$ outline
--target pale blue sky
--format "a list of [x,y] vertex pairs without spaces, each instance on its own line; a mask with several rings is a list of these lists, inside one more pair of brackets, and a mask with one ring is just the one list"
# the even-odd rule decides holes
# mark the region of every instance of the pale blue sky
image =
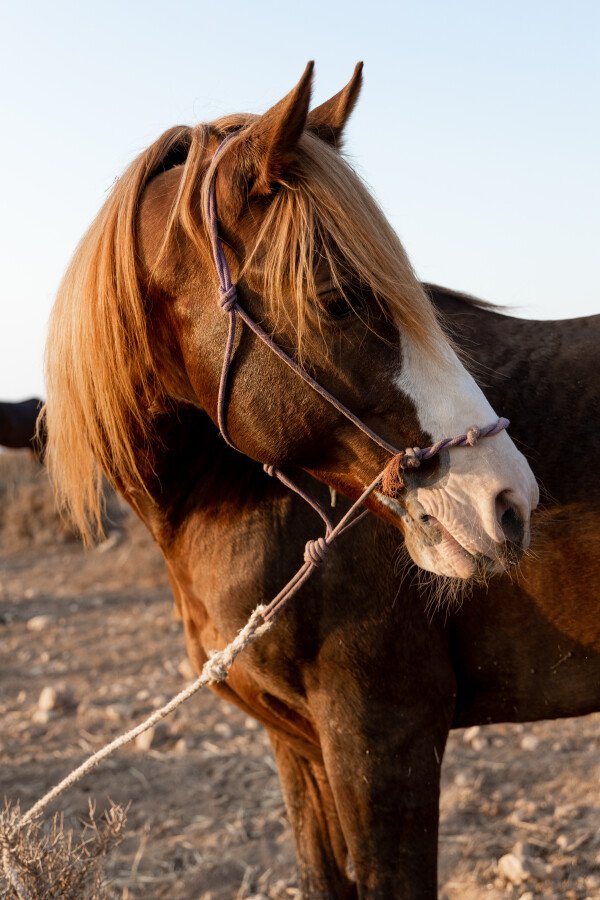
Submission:
[[192,123],[234,111],[263,111],[295,85],[308,59],[316,59],[315,103],[324,100],[346,83],[358,58],[365,61],[365,88],[348,130],[347,152],[388,213],[420,277],[517,307],[519,316],[557,318],[600,312],[599,264],[600,214],[600,1],[505,0],[501,3],[466,0],[395,2],[240,2],[69,2],[4,4],[0,24],[0,78],[2,203],[0,222],[0,399],[15,399],[43,392],[42,357],[46,321],[57,285],[77,241],[100,206],[113,181],[133,157],[167,127],[178,122]]

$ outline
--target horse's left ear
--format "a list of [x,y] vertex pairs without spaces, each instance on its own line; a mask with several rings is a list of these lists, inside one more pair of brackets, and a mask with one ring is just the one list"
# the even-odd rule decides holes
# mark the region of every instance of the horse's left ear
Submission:
[[348,84],[339,92],[327,101],[310,112],[307,118],[306,127],[336,149],[340,149],[343,137],[343,131],[357,101],[362,85],[362,76],[363,62],[358,62],[356,66],[352,77]]
[[307,65],[302,77],[294,89],[268,111],[257,119],[248,132],[248,144],[253,148],[255,161],[255,179],[251,190],[252,194],[267,194],[272,191],[273,185],[284,180],[294,160],[298,141],[306,124],[311,93],[314,63],[310,61]]

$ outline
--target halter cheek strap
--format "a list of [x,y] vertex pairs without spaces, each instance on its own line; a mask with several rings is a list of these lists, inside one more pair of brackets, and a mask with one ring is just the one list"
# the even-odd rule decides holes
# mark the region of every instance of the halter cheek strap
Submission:
[[[228,384],[238,316],[271,351],[300,377],[317,393],[373,441],[393,456],[387,466],[365,490],[337,525],[334,527],[321,505],[274,466],[264,465],[266,473],[279,479],[283,484],[303,498],[323,519],[325,526],[325,536],[308,542],[305,549],[304,564],[291,580],[266,608],[264,615],[265,622],[296,592],[317,566],[322,563],[333,541],[365,516],[368,510],[358,511],[368,496],[381,484],[397,492],[403,484],[401,470],[419,467],[421,463],[448,448],[475,445],[479,439],[497,434],[508,427],[510,421],[504,417],[485,427],[470,426],[465,433],[451,438],[444,438],[425,448],[416,447],[399,450],[371,429],[282,350],[251,316],[239,304],[236,285],[232,281],[229,267],[218,232],[218,217],[216,205],[215,176],[215,171],[209,186],[205,213],[215,267],[219,281],[219,306],[229,317],[229,326],[220,379],[217,408],[218,426],[223,437],[230,446],[237,449],[229,434],[227,426],[227,400]],[[234,136],[235,132],[225,137],[216,151],[215,159],[219,156],[230,139]]]

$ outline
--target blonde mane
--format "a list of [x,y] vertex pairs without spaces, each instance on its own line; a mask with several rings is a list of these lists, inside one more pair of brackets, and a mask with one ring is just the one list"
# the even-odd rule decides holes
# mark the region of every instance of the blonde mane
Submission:
[[[46,360],[47,394],[48,464],[59,502],[87,539],[101,529],[103,473],[124,493],[146,492],[146,479],[152,466],[153,410],[163,399],[145,301],[146,274],[141,274],[137,242],[138,214],[145,187],[156,175],[181,163],[182,173],[153,271],[166,256],[171,242],[183,232],[204,255],[208,241],[203,223],[198,223],[198,197],[205,198],[216,161],[205,167],[209,137],[240,129],[240,137],[231,141],[222,156],[233,151],[255,117],[238,115],[193,128],[181,126],[169,130],[135,160],[116,183],[111,194],[78,247],[63,280],[50,319]],[[429,355],[439,359],[443,337],[432,306],[412,270],[400,242],[373,198],[349,165],[319,138],[305,131],[300,141],[293,177],[276,192],[266,212],[254,246],[243,266],[242,277],[259,268],[264,300],[272,323],[284,319],[294,327],[298,355],[323,326],[315,275],[315,261],[323,261],[338,292],[345,292],[351,279],[358,280]]]

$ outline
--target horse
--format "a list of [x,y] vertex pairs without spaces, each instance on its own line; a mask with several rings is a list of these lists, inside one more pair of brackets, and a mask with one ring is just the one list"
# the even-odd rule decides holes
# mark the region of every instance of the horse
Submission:
[[43,402],[37,397],[18,402],[0,401],[0,445],[14,449],[26,448],[32,451],[39,460],[43,460],[45,441],[45,430],[42,416],[38,431],[36,428]]
[[[414,565],[470,587],[511,569],[526,551],[539,490],[529,464],[502,427],[468,448],[451,446],[427,460],[416,450],[433,440],[498,418],[440,325],[433,303],[416,278],[401,245],[369,193],[340,153],[343,131],[363,82],[360,64],[345,89],[310,111],[312,63],[293,90],[262,116],[236,114],[202,126],[172,128],[141,154],[121,177],[75,254],[58,294],[50,322],[47,359],[47,459],[59,499],[88,538],[101,519],[100,484],[104,472],[147,525],[164,555],[191,660],[199,671],[211,650],[225,645],[259,604],[289,579],[320,516],[268,472],[292,472],[301,489],[354,502],[387,465],[392,446],[409,448],[392,458],[420,462],[365,497],[365,508],[375,514],[358,525],[353,542],[343,537],[296,599],[279,613],[274,626],[238,659],[226,683],[214,689],[265,724],[271,738],[297,846],[303,890],[310,897],[433,896],[440,760],[457,703],[457,683],[446,630],[416,602],[398,602],[399,579],[394,574],[399,544],[405,546]],[[218,210],[219,242],[238,291],[218,290],[207,208]],[[234,310],[245,313],[294,360],[291,368],[251,329],[231,331]],[[297,375],[308,371],[329,393],[319,393]],[[327,398],[333,396],[354,413],[350,423]]]

